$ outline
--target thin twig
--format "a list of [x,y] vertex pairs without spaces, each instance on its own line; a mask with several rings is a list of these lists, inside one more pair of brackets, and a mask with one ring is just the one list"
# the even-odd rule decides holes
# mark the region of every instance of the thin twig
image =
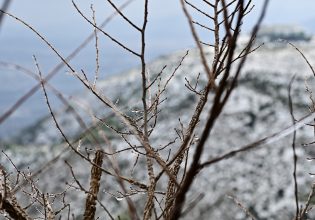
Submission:
[[293,160],[293,172],[294,190],[295,197],[296,211],[296,218],[298,218],[299,212],[299,207],[298,188],[297,177],[296,173],[297,169],[297,160],[298,160],[296,152],[296,131],[295,126],[296,122],[293,111],[292,95],[291,93],[292,87],[295,77],[295,75],[294,75],[291,80],[288,87],[288,96],[290,113],[292,121],[294,128],[292,142]]
[[99,27],[94,24],[90,19],[88,19],[78,7],[76,3],[72,0],[72,3],[75,8],[77,11],[84,19],[85,20],[95,28],[102,33],[112,41],[119,46],[132,54],[138,56],[136,57],[140,57],[140,54],[127,47],[127,46],[119,41],[103,30]]
[[[99,75],[99,67],[100,69],[99,60],[99,53],[98,36],[98,32],[96,28],[94,27],[95,43],[95,49],[96,55],[95,60],[96,64],[95,75],[93,85],[94,90],[96,86],[96,85]],[[91,9],[93,14],[93,20],[94,26],[98,26],[97,25],[96,20],[95,11],[93,7],[93,5],[91,5]]]
[[313,121],[313,120],[315,116],[315,112],[307,115],[296,121],[295,125],[292,125],[282,130],[271,135],[254,142],[245,146],[239,148],[235,150],[233,150],[222,155],[214,158],[210,160],[199,165],[200,169],[200,170],[207,166],[217,163],[223,160],[228,159],[240,153],[249,151],[253,149],[255,149],[264,145],[270,144],[275,142],[283,138],[292,133],[296,130],[304,126],[305,126],[305,124],[310,122]]
[[[21,97],[6,111],[0,116],[0,124],[1,124],[11,116],[19,107],[33,95],[35,94],[37,90],[41,88],[41,83],[39,83],[33,87]],[[75,50],[66,57],[66,59],[68,62],[74,58],[81,50],[87,46],[90,41],[94,38],[94,32],[88,36]],[[47,75],[44,79],[44,82],[48,82],[51,78],[57,74],[59,70],[61,70],[65,65],[66,64],[62,61],[56,65]],[[107,17],[102,23],[99,27],[102,28],[106,26],[117,14],[117,12],[114,12],[114,13]],[[120,10],[122,10],[127,7],[130,3],[134,1],[135,0],[128,0],[123,4],[121,5]]]
[[[3,11],[7,11],[7,10],[9,6],[12,1],[13,0],[5,0],[2,6],[1,10]],[[0,28],[3,22],[4,13],[1,12],[0,15]]]

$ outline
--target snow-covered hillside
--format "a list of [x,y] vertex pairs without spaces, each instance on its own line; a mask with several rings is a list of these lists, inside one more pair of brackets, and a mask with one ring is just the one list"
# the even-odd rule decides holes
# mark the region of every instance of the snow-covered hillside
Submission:
[[[292,124],[288,104],[288,86],[292,76],[296,75],[292,88],[292,95],[295,117],[298,119],[307,114],[310,101],[305,85],[315,89],[315,82],[314,77],[308,66],[301,56],[293,47],[282,42],[278,42],[264,46],[249,56],[246,64],[236,89],[229,101],[215,127],[207,145],[206,152],[203,161],[221,154],[272,134]],[[191,191],[192,199],[202,195],[202,199],[195,208],[187,215],[186,219],[245,219],[244,213],[228,196],[233,195],[259,219],[291,219],[294,214],[294,190],[292,174],[293,170],[291,136],[287,136],[281,140],[221,162],[204,170],[199,174]],[[173,79],[164,95],[167,99],[162,104],[162,110],[156,130],[152,135],[151,141],[156,144],[164,144],[171,140],[176,135],[175,128],[179,127],[179,117],[183,125],[187,124],[197,100],[185,86],[185,78],[194,79],[199,73],[203,74],[203,69],[199,62],[198,50],[191,50]],[[6,152],[20,169],[28,167],[35,169],[64,149],[58,144],[62,139],[49,116],[32,127],[22,132],[17,140],[23,147],[5,145]],[[125,112],[135,114],[140,107],[141,79],[140,70],[136,68],[125,73],[110,78],[98,84],[99,89]],[[315,170],[315,162],[310,162],[305,158],[314,156],[315,150],[312,146],[305,148],[300,145],[314,140],[314,135],[311,127],[306,126],[299,130],[297,138],[299,198],[302,203],[306,200],[312,181],[309,173]],[[83,168],[87,164],[82,162],[76,157],[65,153],[63,159],[56,163],[51,170],[41,174],[39,183],[46,192],[62,190],[62,184],[72,178],[64,168],[64,159],[70,160],[78,173],[79,178],[85,183],[89,172],[85,173]],[[88,124],[96,120],[93,115],[100,117],[112,114],[88,92],[85,92],[69,101],[78,109],[80,114],[92,115],[84,118]],[[160,72],[164,65],[168,65],[164,71],[166,79],[174,70],[186,51],[180,51],[170,55],[161,57],[148,65],[149,74],[154,75]],[[78,135],[81,128],[69,113],[58,111],[58,119],[68,136],[74,138]],[[309,60],[311,64],[315,64],[315,42],[297,44]],[[124,162],[123,167],[132,167],[135,158],[134,154],[123,154],[119,157]],[[112,196],[112,204],[108,206],[116,213],[122,212],[120,202]],[[113,136],[112,142],[116,149],[122,149],[126,143]],[[69,197],[79,206],[82,196],[78,193],[74,193]],[[104,181],[106,191],[115,192],[115,187],[109,187],[111,178]],[[207,110],[202,116],[196,135],[207,117]],[[207,52],[209,59],[213,56],[210,48]],[[1,164],[6,164],[6,159],[1,156]],[[207,108],[211,106],[212,97],[210,97]],[[49,182],[53,174],[55,183]],[[105,192],[100,198],[110,196]],[[140,178],[145,174],[135,173]],[[141,201],[141,195],[136,199]]]

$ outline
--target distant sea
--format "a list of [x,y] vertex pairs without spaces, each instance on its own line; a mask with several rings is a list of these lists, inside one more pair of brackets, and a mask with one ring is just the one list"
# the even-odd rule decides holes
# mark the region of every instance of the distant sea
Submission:
[[[1,62],[5,62],[17,64],[22,66],[37,74],[37,70],[32,55],[36,56],[42,72],[45,77],[56,65],[60,63],[60,60],[46,45],[31,34],[23,38],[26,41],[18,41],[16,35],[6,36],[5,39],[1,38],[1,30],[0,32],[0,68],[0,115],[2,115],[7,111],[26,93],[38,83],[29,76],[15,69],[4,67]],[[43,93],[42,89],[38,89],[36,93],[29,98],[11,115],[0,126],[0,142],[18,134],[23,129],[35,123],[43,117],[48,115],[49,113]],[[124,51],[117,48],[117,46],[107,46],[100,48],[100,61],[99,80],[103,80],[113,75],[121,73],[129,69],[140,65],[139,60]],[[79,95],[86,88],[72,75],[68,71],[64,66],[49,82],[67,97]],[[70,63],[79,73],[82,69],[86,73],[91,81],[93,81],[95,72],[95,55],[94,40],[89,45],[78,54]],[[182,49],[175,45],[168,47],[166,43],[164,47],[153,43],[153,47],[148,47],[149,52],[146,60],[149,62],[162,55],[171,53],[174,50]],[[68,39],[64,42],[55,41],[55,45],[58,45],[62,55],[67,57],[82,41],[83,37],[72,42]],[[61,104],[53,93],[48,89],[49,93],[49,97],[54,109],[60,108]]]
[[[21,46],[16,40],[12,41],[7,39],[6,42],[12,42],[0,47],[0,62],[4,62],[17,64],[27,68],[35,73],[37,73],[32,55],[32,52],[36,55],[42,71],[45,76],[61,61],[42,44],[35,43],[26,47],[24,43],[20,42]],[[40,88],[36,93],[29,98],[10,116],[0,126],[0,142],[9,138],[17,134],[21,129],[31,125],[41,118],[49,114],[42,90]],[[7,68],[0,64],[0,115],[3,115],[9,109],[26,93],[38,83],[29,76],[11,67]],[[121,54],[116,53],[114,49],[111,56],[101,56],[100,79],[101,81],[112,75],[138,65],[137,61],[127,57],[123,58]],[[69,74],[66,68],[62,68],[49,82],[67,97],[78,95],[84,88],[75,77]],[[90,49],[83,50],[81,54],[70,62],[79,72],[82,68],[88,74],[90,79],[93,80],[95,68],[95,51],[89,46]],[[50,101],[55,109],[59,108],[61,104],[53,93],[48,88]],[[69,49],[62,54],[68,55],[73,50]],[[90,60],[85,58],[90,56]]]

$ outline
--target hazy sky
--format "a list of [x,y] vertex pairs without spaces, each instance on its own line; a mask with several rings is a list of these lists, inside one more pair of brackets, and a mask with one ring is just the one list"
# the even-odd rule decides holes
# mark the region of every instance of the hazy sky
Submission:
[[[52,43],[62,55],[66,56],[78,46],[94,29],[77,13],[70,0],[12,0],[9,12],[29,23]],[[177,50],[195,46],[185,18],[181,9],[179,0],[149,0],[149,16],[147,32],[147,59],[151,60],[161,55]],[[0,60],[12,62],[34,68],[32,58],[33,54],[37,56],[41,64],[48,72],[59,60],[51,50],[31,31],[11,18],[6,17],[0,31]],[[271,0],[264,22],[266,24],[293,24],[303,26],[310,31],[315,31],[315,0]],[[104,76],[122,71],[138,64],[137,60],[102,35],[100,35],[101,69]],[[140,34],[130,28],[124,20],[116,16],[114,20],[104,29],[134,50],[140,51]],[[96,12],[97,23],[100,23],[114,11],[105,0],[75,0],[79,8],[89,17],[93,16],[89,5],[93,4]],[[80,69],[84,69],[88,72],[94,69],[95,51],[93,41],[72,64]],[[143,14],[143,0],[135,0],[123,11],[129,17],[141,27]],[[256,21],[264,0],[253,0],[255,7],[244,22],[243,32],[248,32]],[[212,33],[198,30],[204,42],[211,41]],[[126,0],[115,0],[116,5],[122,5]],[[195,4],[202,2],[201,0],[189,0]],[[200,20],[197,16],[198,21],[206,24],[207,20]],[[205,6],[203,10],[208,10]]]
[[[12,0],[10,12],[22,18],[34,26],[58,47],[65,51],[72,48],[91,31],[91,27],[81,18],[72,6],[71,0]],[[151,0],[149,2],[150,9],[148,35],[150,52],[154,54],[163,53],[192,45],[191,37],[186,22],[180,9],[179,0]],[[306,25],[310,28],[315,29],[311,25],[314,20],[315,1],[309,0],[270,0],[270,4],[267,15],[265,19],[266,24],[282,23]],[[3,27],[0,33],[0,44],[5,44],[9,40],[14,40],[25,43],[29,40],[30,46],[33,43],[31,39],[35,36],[23,27],[12,20],[7,18]],[[118,18],[109,26],[108,30],[114,32],[119,39],[126,42],[130,42],[137,47],[139,45],[137,39],[138,35],[129,30]],[[112,12],[104,0],[76,0],[79,6],[90,16],[91,14],[89,7],[92,2],[95,6],[97,19],[100,21]],[[136,22],[140,23],[140,19],[142,18],[141,7],[143,0],[135,0],[126,11]],[[248,30],[251,25],[255,22],[259,13],[263,0],[253,0],[256,7],[250,15],[245,23],[245,30]],[[120,0],[116,0],[117,5],[125,2]],[[190,2],[199,2],[194,0]]]
[[[33,26],[49,40],[63,55],[67,55],[79,45],[93,30],[93,29],[75,10],[70,0],[12,0],[9,12],[21,18]],[[149,20],[147,32],[147,56],[150,61],[160,55],[169,53],[172,51],[194,46],[193,40],[178,0],[149,0]],[[41,58],[41,63],[49,68],[53,66],[58,60],[42,41],[33,33],[22,25],[10,18],[6,17],[3,27],[0,30],[0,60],[8,60],[17,62],[28,65],[34,65],[30,61],[33,53]],[[264,22],[266,24],[293,24],[303,26],[310,31],[315,32],[315,0],[270,0],[270,4]],[[125,52],[115,45],[103,36],[101,38],[101,52],[104,59],[102,65],[108,74],[121,71],[136,64],[133,58],[126,56]],[[126,23],[117,16],[105,29],[107,31],[122,42],[127,44],[133,49],[139,51],[140,47],[140,34],[135,31],[130,29]],[[75,1],[88,17],[91,17],[90,5],[93,4],[95,8],[98,24],[114,11],[105,0],[77,0]],[[134,0],[124,12],[136,23],[140,26],[142,21],[142,14],[143,0]],[[249,14],[244,24],[243,32],[248,32],[256,21],[264,0],[252,0],[256,6],[253,11]],[[93,63],[95,51],[92,43],[89,48],[76,60],[85,68],[89,68]],[[211,41],[211,34],[201,31],[202,39],[207,42]],[[118,6],[126,1],[120,0],[115,0]],[[112,65],[118,61],[116,60],[123,57],[125,59],[120,59],[120,65]],[[191,0],[192,3],[203,2],[200,0]]]

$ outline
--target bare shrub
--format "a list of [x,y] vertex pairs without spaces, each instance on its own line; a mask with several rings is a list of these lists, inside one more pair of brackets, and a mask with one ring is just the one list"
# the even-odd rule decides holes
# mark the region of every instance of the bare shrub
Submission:
[[[93,34],[69,56],[65,57],[46,39],[28,23],[4,11],[0,11],[21,23],[33,32],[54,51],[62,62],[44,77],[35,55],[34,60],[38,75],[30,74],[39,82],[0,118],[0,122],[4,121],[29,97],[41,86],[52,119],[63,140],[64,149],[43,166],[31,171],[21,171],[4,151],[3,153],[14,168],[15,172],[8,174],[3,166],[1,175],[0,206],[4,217],[16,219],[27,219],[42,218],[46,219],[65,218],[73,218],[94,219],[98,216],[103,219],[124,219],[125,212],[128,219],[178,219],[187,215],[205,194],[201,194],[193,200],[190,191],[193,185],[198,183],[198,175],[202,170],[242,153],[272,142],[293,132],[294,136],[292,143],[294,171],[296,213],[295,219],[305,219],[314,193],[313,186],[304,207],[299,204],[296,171],[297,159],[295,141],[295,131],[314,118],[314,108],[310,114],[298,120],[293,116],[292,101],[290,106],[293,125],[277,133],[244,146],[236,148],[204,161],[205,149],[213,133],[214,127],[235,88],[249,53],[255,52],[261,45],[255,44],[255,37],[266,12],[268,1],[265,1],[261,14],[247,42],[241,49],[238,44],[243,23],[253,7],[252,1],[235,0],[227,2],[222,0],[192,2],[181,0],[181,6],[187,20],[193,38],[196,44],[202,70],[185,77],[186,98],[190,100],[190,112],[186,112],[186,118],[178,120],[174,136],[169,130],[164,130],[161,120],[168,108],[169,100],[177,97],[167,97],[167,92],[178,71],[189,55],[189,51],[182,53],[177,65],[172,67],[167,67],[167,63],[160,69],[150,73],[146,59],[146,34],[149,12],[149,1],[145,0],[142,13],[143,19],[141,24],[134,23],[123,11],[130,1],[120,7],[113,1],[106,0],[115,13],[99,26],[95,18],[96,10],[92,7],[93,18],[86,16],[76,3],[72,1],[74,7],[83,20],[93,26]],[[125,97],[123,91],[119,101],[102,90],[99,79],[100,58],[98,41],[103,36],[129,54],[137,58],[141,67],[135,76],[142,90],[135,90],[131,97]],[[82,110],[75,107],[47,81],[63,66],[67,66],[69,72],[87,88],[100,107],[98,112],[92,107],[88,108],[89,113],[82,117]],[[140,50],[138,51],[114,37],[102,27],[114,16],[118,16],[140,35]],[[70,60],[93,38],[95,43],[95,69],[93,80],[89,80],[90,74],[82,70],[78,71],[70,64]],[[60,117],[51,106],[48,89],[55,93],[67,107],[80,129],[80,135],[71,136],[60,121]],[[65,186],[60,187],[60,192],[43,192],[39,176],[44,173],[49,176],[51,172],[62,172],[67,178]],[[231,200],[252,220],[256,217],[235,197],[230,195]],[[211,43],[200,39],[197,28],[206,29],[214,39]],[[195,13],[209,19],[208,24],[202,24],[194,17]],[[80,204],[71,200],[75,194],[82,194]],[[114,200],[125,200],[125,205],[118,208]],[[90,173],[89,180],[82,178],[81,172]],[[66,160],[64,165],[49,169],[62,160]],[[12,66],[24,72],[30,72],[17,65]],[[133,160],[132,166],[124,165],[126,160]],[[201,114],[206,115],[207,121],[200,121]],[[120,102],[126,102],[127,110],[121,106]],[[52,184],[59,184],[57,179],[51,179]],[[210,51],[214,54],[211,58],[207,55]],[[104,191],[109,197],[99,195]]]

